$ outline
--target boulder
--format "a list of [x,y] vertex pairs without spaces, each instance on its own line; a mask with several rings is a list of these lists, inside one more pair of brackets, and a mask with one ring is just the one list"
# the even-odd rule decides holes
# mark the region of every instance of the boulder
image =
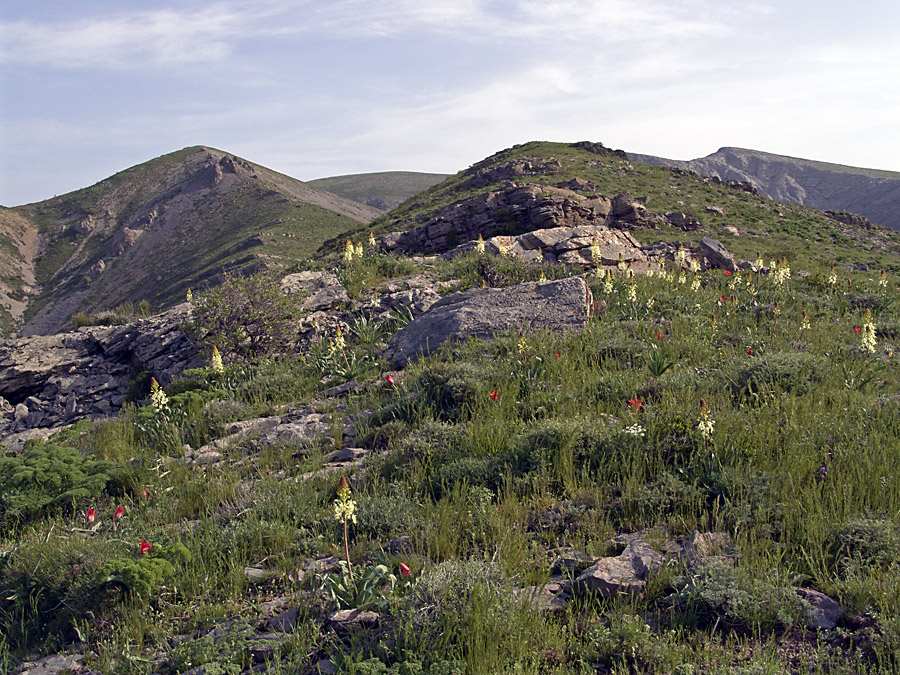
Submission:
[[806,625],[810,628],[829,630],[836,626],[842,614],[842,608],[836,601],[821,592],[810,589],[801,588],[796,590],[797,594],[804,600]]
[[544,329],[558,330],[568,328],[581,328],[589,320],[593,298],[586,281],[580,277],[571,277],[563,280],[525,283],[508,288],[494,289],[474,289],[449,296],[439,301],[392,337],[383,356],[399,368],[422,355],[428,355],[447,342],[472,337],[489,340],[498,334],[509,331],[532,331]]
[[309,312],[326,310],[338,306],[349,305],[350,299],[334,272],[330,271],[303,271],[283,277],[280,284],[281,291],[286,294],[299,296],[299,307],[302,311]]
[[733,255],[718,241],[709,237],[702,237],[699,244],[699,255],[706,259],[709,267],[713,267],[731,271],[738,271],[739,268]]
[[649,574],[659,569],[665,560],[665,556],[656,550],[645,540],[641,533],[620,537],[613,541],[625,542],[625,547],[621,555],[602,558],[580,575],[575,581],[573,591],[576,596],[595,595],[610,598],[620,595],[638,595],[644,592]]

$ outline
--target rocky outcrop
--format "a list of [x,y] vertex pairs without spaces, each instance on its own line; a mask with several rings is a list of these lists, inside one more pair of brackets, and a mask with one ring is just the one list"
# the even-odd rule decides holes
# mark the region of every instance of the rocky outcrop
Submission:
[[147,370],[164,385],[186,368],[200,366],[202,362],[194,346],[179,326],[189,318],[189,306],[185,304],[159,315],[120,326],[82,328],[75,332],[10,340],[0,343],[0,396],[6,403],[0,417],[0,436],[41,428],[51,428],[86,418],[108,415],[116,411],[128,397],[128,387],[137,373]]
[[474,196],[436,210],[427,222],[403,232],[390,234],[382,239],[382,246],[388,250],[406,253],[443,253],[466,241],[475,239],[480,235],[486,238],[499,235],[516,235],[538,230],[564,227],[603,226],[620,228],[641,227],[652,227],[665,222],[665,216],[650,213],[642,202],[626,194],[617,195],[611,199],[593,194],[586,195],[572,189],[530,184],[508,183],[503,188]]
[[546,328],[556,330],[581,327],[589,320],[593,300],[591,291],[582,277],[572,277],[558,281],[531,282],[500,289],[475,289],[452,295],[440,300],[422,315],[411,322],[392,337],[383,355],[398,368],[422,355],[428,355],[447,342],[469,338],[491,339],[497,334],[507,331],[532,331]]
[[573,588],[574,594],[579,596],[590,595],[597,595],[610,598],[619,595],[638,595],[644,592],[649,575],[661,568],[666,556],[656,550],[639,534],[618,536],[614,541],[626,545],[620,555],[602,558],[580,575],[575,581]]
[[[641,250],[641,245],[628,231],[609,228],[605,226],[579,226],[575,227],[561,227],[537,230],[518,236],[496,236],[485,240],[485,253],[509,255],[533,262],[565,264],[586,267],[595,265],[590,248],[596,244],[602,266],[616,266],[620,260],[633,265],[636,271],[644,271],[647,266],[647,258]],[[477,250],[477,242],[469,241],[448,253],[446,257],[452,257]]]

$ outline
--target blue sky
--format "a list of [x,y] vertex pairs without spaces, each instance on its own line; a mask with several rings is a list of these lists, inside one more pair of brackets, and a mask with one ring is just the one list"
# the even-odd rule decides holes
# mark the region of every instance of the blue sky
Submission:
[[454,173],[509,145],[531,140],[600,141],[610,147],[680,159],[704,156],[723,146],[737,146],[837,163],[900,171],[900,4],[895,0],[865,2],[705,0],[256,0],[252,1],[0,0],[0,204],[10,206],[39,200],[87,186],[129,166],[190,145],[213,146],[303,180],[349,173],[398,170]]

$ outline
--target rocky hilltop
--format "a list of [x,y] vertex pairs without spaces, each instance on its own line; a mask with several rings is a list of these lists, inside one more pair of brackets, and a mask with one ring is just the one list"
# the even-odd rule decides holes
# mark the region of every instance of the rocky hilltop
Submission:
[[45,201],[4,210],[0,214],[0,266],[4,267],[3,283],[6,333],[19,321],[22,334],[42,334],[70,327],[74,312],[93,313],[129,302],[149,301],[154,307],[171,305],[183,299],[187,288],[198,288],[215,281],[225,269],[256,269],[289,264],[312,253],[323,240],[358,223],[369,222],[379,211],[306,185],[301,182],[229,154],[207,147],[191,147],[150,161],[117,174],[94,186]]
[[844,211],[861,215],[873,222],[894,229],[900,229],[900,211],[896,208],[900,200],[900,173],[859,168],[796,158],[734,147],[724,147],[707,157],[686,161],[673,160],[646,155],[628,153],[634,161],[683,168],[708,176],[715,176],[724,180],[748,181],[763,195],[772,199],[810,206],[824,210]]

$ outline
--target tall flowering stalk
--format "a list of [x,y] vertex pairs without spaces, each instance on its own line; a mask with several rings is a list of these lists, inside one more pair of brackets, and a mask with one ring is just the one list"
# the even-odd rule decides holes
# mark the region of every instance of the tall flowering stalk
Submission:
[[828,278],[828,282],[830,289],[830,294],[833,296],[838,279],[834,266],[831,266],[830,273]]
[[150,382],[150,399],[151,403],[156,409],[159,414],[165,417],[168,410],[168,399],[166,393],[155,378],[156,377],[151,377]]
[[353,242],[348,238],[345,242],[345,246],[343,256],[344,263],[348,265],[352,263],[355,253]]
[[476,251],[480,254],[485,254],[485,243],[481,233],[479,233],[477,242],[476,243]]
[[210,361],[210,368],[215,374],[220,375],[224,373],[224,366],[222,357],[219,351],[215,345],[213,345]]
[[602,260],[601,255],[601,251],[598,242],[595,236],[592,241],[589,249],[592,263],[596,266],[599,266]]
[[374,253],[377,247],[377,243],[373,231],[369,231],[368,243],[370,250]]
[[700,413],[697,425],[697,429],[704,441],[705,448],[708,449],[709,442],[712,438],[715,428],[715,420],[712,418],[710,410],[704,399],[700,399]]
[[870,310],[867,309],[864,323],[862,329],[862,349],[869,354],[874,354],[876,350],[876,346],[877,342],[876,337],[876,328]]
[[345,477],[342,475],[337,492],[337,497],[334,503],[334,511],[335,517],[343,526],[343,535],[345,550],[345,554],[350,581],[353,582],[353,572],[349,552],[348,521],[356,524],[357,520],[356,515],[356,503],[351,497],[351,493],[349,485]]

